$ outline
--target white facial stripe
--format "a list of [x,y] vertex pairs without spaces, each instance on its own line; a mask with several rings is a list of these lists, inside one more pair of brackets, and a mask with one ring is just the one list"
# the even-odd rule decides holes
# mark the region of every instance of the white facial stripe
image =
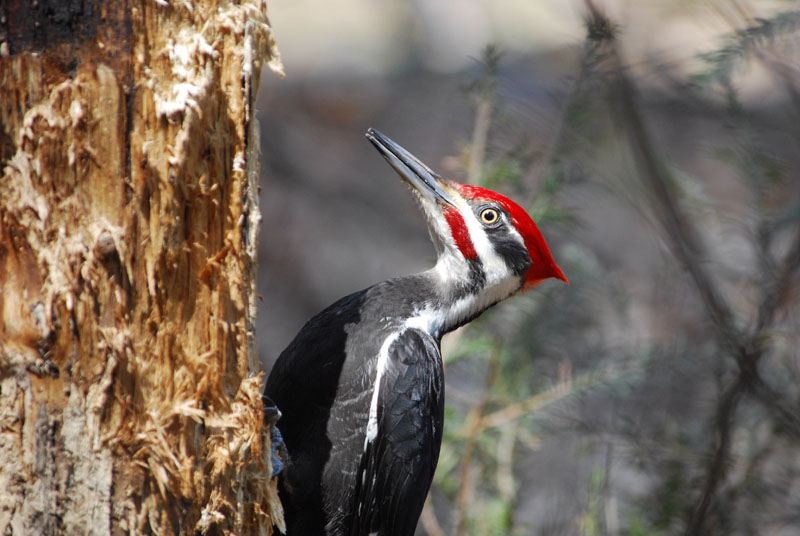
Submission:
[[509,231],[509,234],[515,238],[523,248],[527,249],[523,238],[514,225],[509,221],[505,215],[503,217],[505,221],[507,221],[507,227]]
[[488,238],[482,225],[477,219],[468,203],[462,198],[458,198],[456,201],[461,212],[468,230],[475,249],[482,264],[486,277],[486,286],[490,287],[514,275],[513,274],[502,257],[498,255]]

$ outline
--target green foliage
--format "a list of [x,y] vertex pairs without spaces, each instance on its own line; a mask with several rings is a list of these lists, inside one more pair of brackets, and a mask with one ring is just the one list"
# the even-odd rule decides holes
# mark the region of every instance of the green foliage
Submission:
[[478,534],[490,536],[504,536],[508,535],[511,529],[511,517],[512,509],[509,503],[498,497],[488,497],[482,506],[480,515],[473,518],[471,530],[474,534]]
[[780,37],[796,32],[800,27],[800,11],[787,11],[768,19],[755,20],[755,24],[734,32],[726,38],[723,46],[712,51],[700,55],[700,59],[707,65],[708,69],[693,76],[692,81],[701,85],[716,83],[729,90],[734,91],[732,78],[738,68],[746,61],[759,51],[760,47],[773,43]]
[[632,512],[628,517],[628,525],[625,530],[621,531],[623,536],[664,536],[666,533],[653,527],[647,518],[647,514],[640,512]]
[[590,490],[586,507],[581,519],[581,536],[600,536],[602,533],[602,521],[603,489],[606,476],[604,471],[598,468],[593,471],[591,477]]

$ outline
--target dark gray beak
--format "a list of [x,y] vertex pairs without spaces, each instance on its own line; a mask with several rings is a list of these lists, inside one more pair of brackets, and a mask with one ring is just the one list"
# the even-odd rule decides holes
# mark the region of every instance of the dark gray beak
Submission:
[[408,151],[375,129],[369,128],[366,133],[367,137],[400,176],[422,195],[429,199],[455,206],[452,199],[443,188],[441,182],[441,177]]

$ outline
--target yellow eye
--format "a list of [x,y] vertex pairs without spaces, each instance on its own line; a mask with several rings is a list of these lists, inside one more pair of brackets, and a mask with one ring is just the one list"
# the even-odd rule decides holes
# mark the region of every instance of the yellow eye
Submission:
[[497,222],[499,218],[499,214],[498,211],[492,208],[485,208],[480,213],[480,217],[483,223],[491,225]]

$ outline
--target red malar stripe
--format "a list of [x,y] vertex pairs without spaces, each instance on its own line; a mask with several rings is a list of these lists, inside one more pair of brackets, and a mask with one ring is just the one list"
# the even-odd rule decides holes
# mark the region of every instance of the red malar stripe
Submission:
[[450,227],[452,236],[457,246],[465,258],[472,260],[477,260],[477,253],[471,240],[469,232],[465,222],[461,214],[455,208],[448,208],[444,214],[446,220]]

